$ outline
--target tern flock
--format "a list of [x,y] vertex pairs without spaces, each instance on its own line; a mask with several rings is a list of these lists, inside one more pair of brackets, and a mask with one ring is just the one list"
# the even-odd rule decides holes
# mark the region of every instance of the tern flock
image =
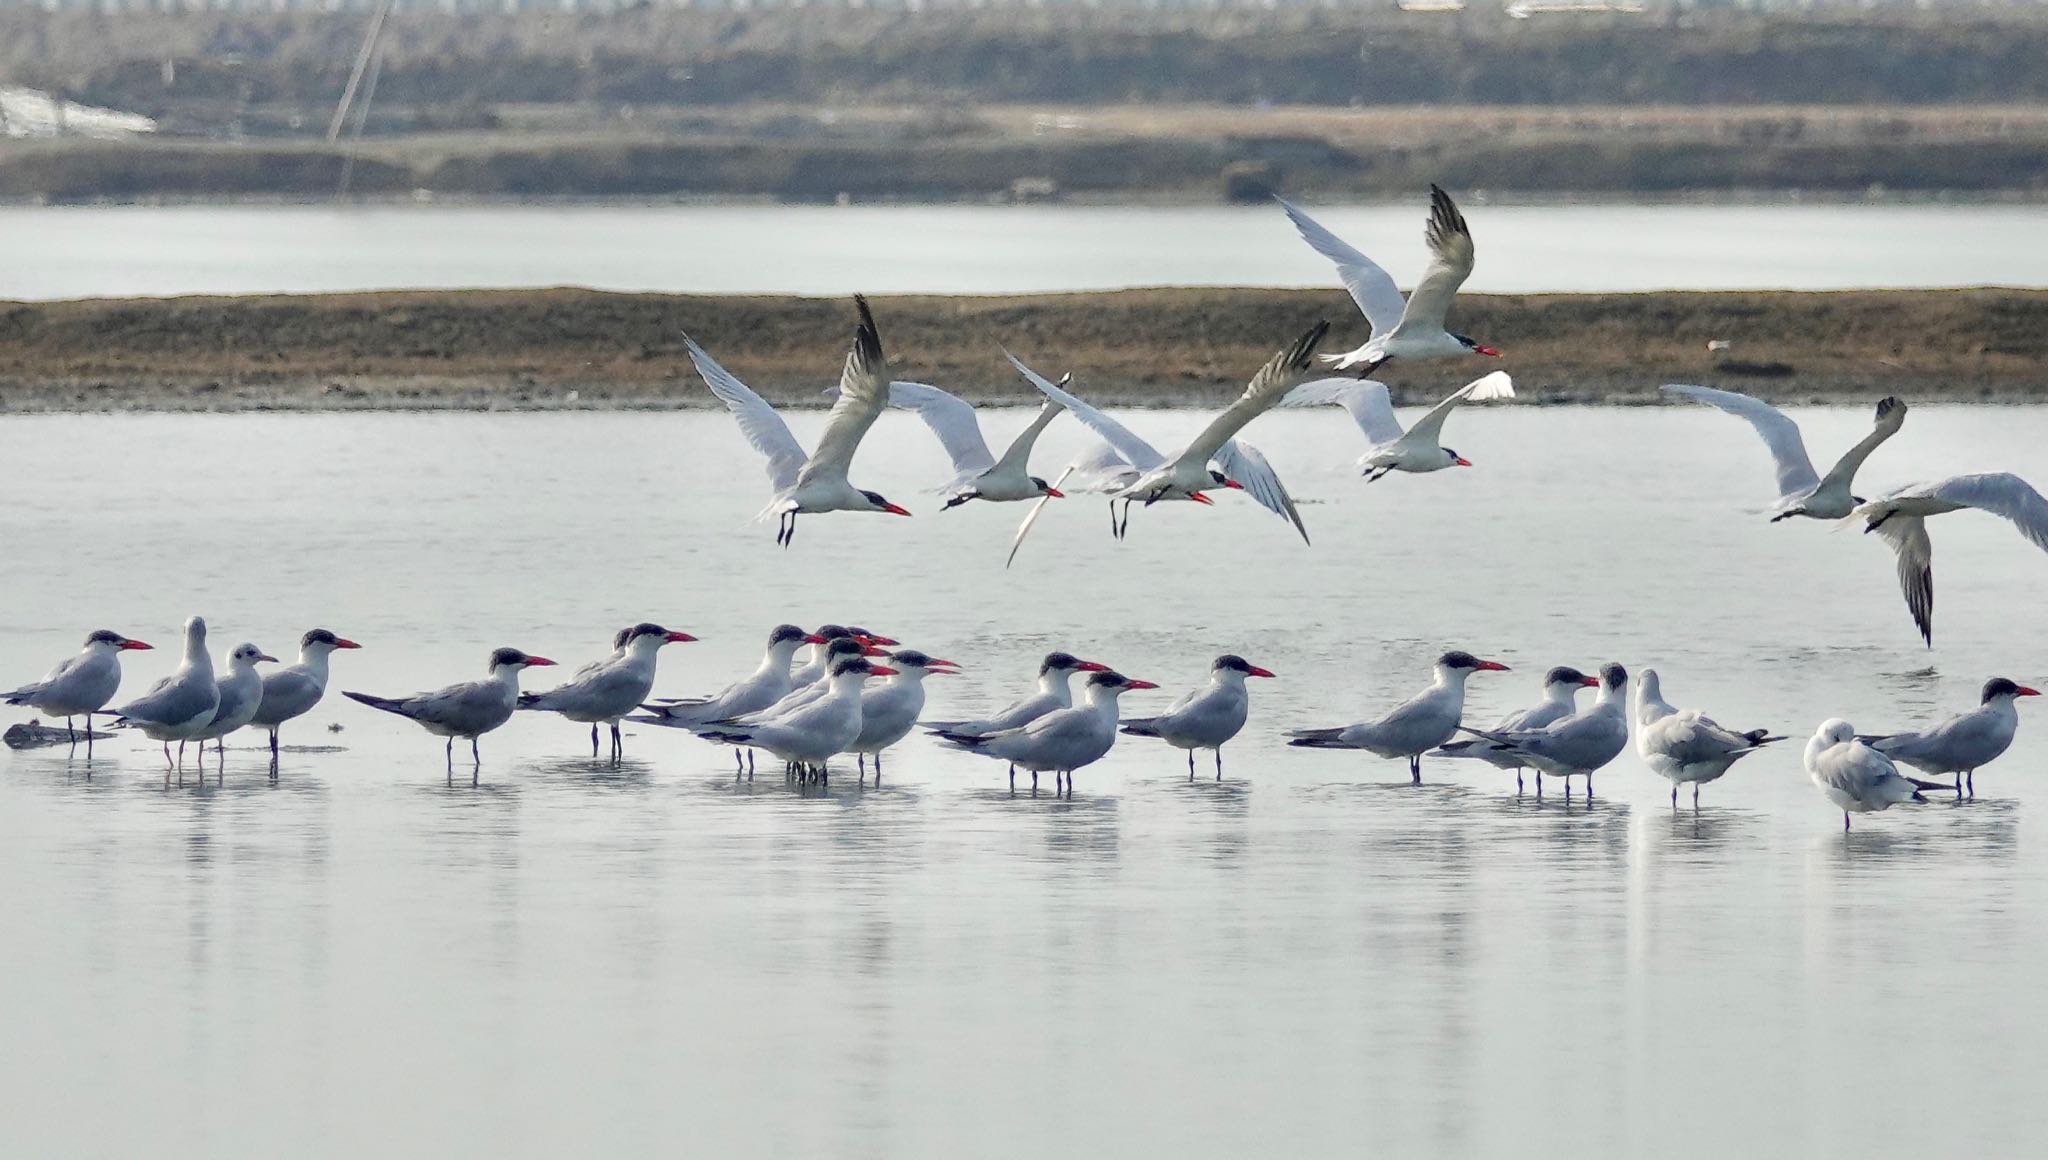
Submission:
[[[1071,374],[1052,382],[1005,349],[1003,356],[1044,399],[1036,416],[996,457],[970,404],[934,385],[893,380],[869,303],[856,296],[856,330],[822,435],[807,452],[775,409],[689,337],[684,342],[695,367],[766,464],[779,545],[791,545],[800,516],[838,512],[913,513],[849,479],[854,456],[886,406],[917,412],[953,462],[942,511],[974,500],[1032,503],[1011,544],[1010,561],[1050,501],[1087,491],[1109,499],[1112,535],[1125,536],[1133,508],[1170,500],[1212,505],[1211,491],[1241,490],[1310,539],[1293,499],[1265,456],[1238,434],[1273,407],[1343,406],[1370,444],[1357,465],[1369,482],[1394,471],[1423,474],[1472,464],[1440,441],[1445,420],[1459,404],[1514,398],[1511,377],[1496,371],[1459,388],[1404,430],[1385,384],[1368,378],[1384,366],[1502,352],[1446,327],[1448,310],[1476,260],[1471,229],[1448,193],[1434,186],[1424,237],[1432,259],[1405,300],[1386,271],[1292,203],[1279,204],[1304,241],[1331,261],[1369,327],[1365,342],[1341,354],[1318,354],[1330,324],[1321,321],[1280,349],[1190,443],[1168,455],[1074,393]],[[883,753],[922,725],[943,745],[1006,763],[1013,791],[1017,770],[1055,774],[1055,792],[1071,795],[1073,774],[1106,756],[1120,734],[1158,739],[1184,752],[1192,780],[1198,751],[1210,750],[1220,780],[1223,749],[1249,720],[1248,680],[1276,674],[1233,653],[1214,658],[1208,681],[1151,717],[1121,717],[1120,697],[1159,686],[1059,650],[1045,656],[1031,694],[982,720],[923,720],[926,677],[959,674],[959,666],[857,626],[775,627],[756,670],[707,698],[651,700],[658,650],[696,637],[647,622],[618,630],[611,651],[547,692],[521,693],[520,674],[557,662],[507,646],[491,652],[484,678],[406,697],[343,694],[442,736],[452,779],[455,741],[466,739],[480,768],[479,738],[526,709],[589,725],[593,758],[608,725],[612,760],[623,756],[622,721],[683,729],[735,751],[736,774],[752,778],[757,750],[782,760],[791,779],[823,782],[832,760],[849,754],[880,778]],[[1645,669],[1635,679],[1613,662],[1591,675],[1565,665],[1547,671],[1538,703],[1483,729],[1463,724],[1466,679],[1507,666],[1454,649],[1440,656],[1429,686],[1373,721],[1290,732],[1290,746],[1360,750],[1405,762],[1419,785],[1424,757],[1475,760],[1533,778],[1540,797],[1546,776],[1585,785],[1633,742],[1644,765],[1699,801],[1699,787],[1783,736],[1731,728],[1665,701],[1658,673]],[[41,680],[0,695],[0,701],[66,719],[64,740],[92,745],[96,714],[162,743],[167,765],[180,769],[185,743],[216,744],[243,727],[266,730],[276,778],[279,728],[311,711],[325,696],[332,653],[361,646],[322,628],[304,634],[297,663],[265,674],[256,666],[277,661],[251,642],[236,644],[216,671],[200,616],[186,621],[181,665],[139,697],[109,710],[121,681],[121,654],[152,646],[103,628]],[[1890,544],[1909,613],[1931,649],[1934,580],[1927,517],[1971,508],[2000,516],[2048,552],[2048,499],[2011,473],[1971,474],[1903,487],[1871,501],[1853,493],[1864,461],[1903,428],[1909,407],[1896,397],[1878,402],[1872,431],[1820,475],[1793,420],[1763,401],[1734,392],[1674,383],[1663,390],[1745,419],[1762,438],[1776,465],[1778,497],[1771,523],[1798,517],[1858,524]],[[1999,676],[1984,684],[1980,706],[1922,731],[1862,735],[1840,718],[1824,721],[1804,747],[1807,773],[1845,817],[1923,798],[1930,788],[1974,796],[1974,772],[2005,753],[2017,730],[2016,700],[2040,692]],[[1051,482],[1029,470],[1036,439],[1064,411],[1098,439]],[[1598,689],[1591,706],[1576,703],[1584,687]],[[1910,777],[1900,765],[1953,783]],[[1313,377],[1318,362],[1340,377]]]

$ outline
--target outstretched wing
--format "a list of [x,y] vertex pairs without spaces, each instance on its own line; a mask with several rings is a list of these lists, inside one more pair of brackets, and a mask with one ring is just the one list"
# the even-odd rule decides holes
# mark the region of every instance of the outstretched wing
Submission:
[[1897,576],[1910,613],[1926,644],[1931,648],[1931,624],[1934,598],[1931,565],[1931,546],[1922,517],[1894,514],[1876,529],[1895,552]]
[[2048,552],[2048,500],[2024,480],[2010,473],[1987,473],[1952,477],[1926,487],[1912,489],[1907,493],[1942,502],[1982,510],[2011,521],[2028,540]]
[[1213,459],[1217,469],[1240,484],[1247,494],[1264,507],[1291,522],[1306,543],[1310,542],[1305,526],[1290,495],[1262,453],[1253,445],[1234,439],[1224,444]]
[[1028,470],[1029,457],[1038,438],[1044,430],[1065,408],[1064,404],[1048,397],[1033,420],[1013,439],[1001,458],[999,465],[1021,471]]
[[[1066,467],[1052,484],[1053,490],[1065,490],[1072,493],[1084,490],[1119,491],[1135,480],[1138,474],[1118,452],[1106,442],[1097,442],[1091,450]],[[1040,497],[1027,512],[1013,538],[1006,568],[1012,564],[1023,541],[1052,497],[1046,494]]]
[[1049,381],[1027,366],[1005,349],[1005,355],[1016,369],[1046,396],[1068,408],[1076,418],[1105,441],[1128,463],[1142,472],[1154,469],[1164,462],[1164,457],[1154,447],[1096,408]]
[[1461,403],[1467,401],[1487,401],[1514,397],[1512,379],[1506,372],[1495,371],[1462,387],[1441,401],[1413,425],[1408,434],[1411,439],[1427,440],[1430,445],[1435,445],[1439,439],[1442,426],[1449,413]]
[[1349,378],[1325,378],[1303,383],[1290,390],[1280,404],[1285,408],[1330,404],[1344,407],[1372,444],[1377,446],[1398,440],[1404,433],[1393,408],[1387,385],[1378,381]]
[[1254,418],[1277,405],[1285,394],[1302,381],[1312,364],[1314,352],[1330,328],[1327,321],[1319,321],[1288,347],[1277,353],[1255,375],[1237,400],[1214,418],[1187,446],[1178,458],[1184,462],[1206,465],[1226,443]]
[[1790,499],[1810,493],[1819,482],[1796,422],[1768,403],[1740,393],[1692,385],[1666,384],[1662,390],[1715,407],[1747,421],[1763,439],[1775,461],[1780,499]]
[[1872,431],[1843,455],[1835,464],[1822,482],[1823,486],[1837,485],[1846,490],[1863,463],[1876,448],[1901,430],[1908,408],[1906,403],[1894,396],[1889,396],[1877,403]]
[[693,340],[686,335],[684,341],[691,360],[710,389],[736,419],[744,437],[765,459],[771,486],[779,493],[794,485],[808,455],[777,412],[763,399],[714,360]]
[[897,381],[889,384],[889,405],[915,411],[936,436],[950,458],[957,474],[965,479],[979,476],[994,466],[995,461],[980,430],[976,412],[971,404],[937,387],[920,383]]
[[879,335],[865,298],[856,294],[859,323],[842,374],[839,397],[829,415],[815,452],[804,464],[796,479],[798,486],[820,478],[844,479],[860,442],[890,400],[889,381]]
[[1421,281],[1410,296],[1397,329],[1415,326],[1434,331],[1443,329],[1448,308],[1457,291],[1471,273],[1475,256],[1474,242],[1464,218],[1448,194],[1438,186],[1431,185],[1432,206],[1425,232],[1425,240],[1431,252],[1431,260]]
[[1382,336],[1390,332],[1401,320],[1405,302],[1393,278],[1381,267],[1284,198],[1276,198],[1305,242],[1334,264],[1349,293],[1370,324],[1372,337]]

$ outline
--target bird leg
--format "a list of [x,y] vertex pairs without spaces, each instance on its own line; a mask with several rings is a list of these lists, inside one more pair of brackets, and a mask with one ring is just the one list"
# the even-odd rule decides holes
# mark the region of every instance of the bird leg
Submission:
[[478,746],[478,737],[472,737],[472,750],[473,764],[480,767],[480,752]]
[[1032,772],[1032,789],[1031,787],[1032,796],[1037,796],[1038,790],[1038,782],[1039,776],[1038,771],[1034,770]]
[[1671,805],[1674,810],[1678,807],[1678,785],[1674,781],[1671,791]]
[[1968,797],[1973,800],[1974,798],[1974,769],[1966,772],[1968,784]]
[[615,721],[611,725],[612,758],[615,763],[623,759],[623,742],[620,724]]
[[[72,726],[72,718],[67,714],[66,721],[67,742],[72,745],[76,744],[76,736]],[[88,719],[88,733],[90,730],[89,717]]]
[[446,763],[449,774],[452,780],[452,769],[453,761],[452,754],[453,736],[451,735],[446,739],[445,752]]
[[1213,751],[1215,762],[1216,781],[1221,781],[1223,774],[1223,764],[1221,758],[1221,748],[1220,745]]
[[1195,767],[1194,750],[1190,748],[1187,752],[1188,778],[1191,783],[1195,778]]
[[596,759],[598,755],[599,745],[599,729],[597,723],[592,723],[591,732],[592,758]]
[[1693,809],[1696,814],[1699,809],[1699,801],[1700,783],[1695,782],[1693,792]]
[[1419,786],[1423,784],[1420,773],[1420,755],[1412,755],[1410,759],[1411,777],[1412,785]]

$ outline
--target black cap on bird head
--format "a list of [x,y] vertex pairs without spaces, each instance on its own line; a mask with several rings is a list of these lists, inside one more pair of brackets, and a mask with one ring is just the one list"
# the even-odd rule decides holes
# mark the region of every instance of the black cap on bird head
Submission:
[[1626,669],[1618,663],[1610,662],[1601,666],[1600,675],[1602,687],[1609,691],[1619,691],[1627,685],[1628,675]]
[[1557,666],[1548,671],[1545,677],[1545,685],[1565,684],[1575,686],[1583,686],[1596,683],[1579,669],[1569,666]]
[[767,642],[771,647],[784,642],[802,642],[810,635],[797,625],[784,623],[772,630]]
[[1995,676],[1983,685],[1981,703],[1988,703],[2000,697],[2037,696],[2042,694],[2032,687],[2022,686],[2007,678]]
[[494,650],[490,657],[489,668],[494,671],[503,666],[548,666],[556,663],[549,659],[528,654],[519,649],[510,647],[501,647]]

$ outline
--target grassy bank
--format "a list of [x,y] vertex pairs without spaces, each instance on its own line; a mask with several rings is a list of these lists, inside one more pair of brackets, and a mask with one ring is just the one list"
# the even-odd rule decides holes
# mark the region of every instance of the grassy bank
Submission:
[[[685,328],[743,378],[777,402],[816,403],[818,389],[835,379],[851,328],[851,304],[833,299],[693,297],[545,290],[443,292],[0,304],[0,410],[39,410],[417,407],[702,406],[711,402],[681,346]],[[1495,364],[1514,373],[1524,394],[1553,401],[1625,401],[1645,398],[1663,381],[1708,382],[1785,398],[1862,398],[1895,391],[1917,398],[2048,400],[2048,292],[1978,290],[1829,293],[1679,293],[1461,297],[1455,323],[1508,353],[1501,363],[1418,366],[1386,374],[1404,398],[1422,399]],[[1072,371],[1093,398],[1135,404],[1209,403],[1229,397],[1273,350],[1320,317],[1336,322],[1333,343],[1362,341],[1364,325],[1340,292],[1163,288],[1112,293],[1003,297],[885,296],[874,303],[896,374],[935,382],[977,399],[1025,400],[1025,389],[996,352],[999,341],[1047,371]]]

